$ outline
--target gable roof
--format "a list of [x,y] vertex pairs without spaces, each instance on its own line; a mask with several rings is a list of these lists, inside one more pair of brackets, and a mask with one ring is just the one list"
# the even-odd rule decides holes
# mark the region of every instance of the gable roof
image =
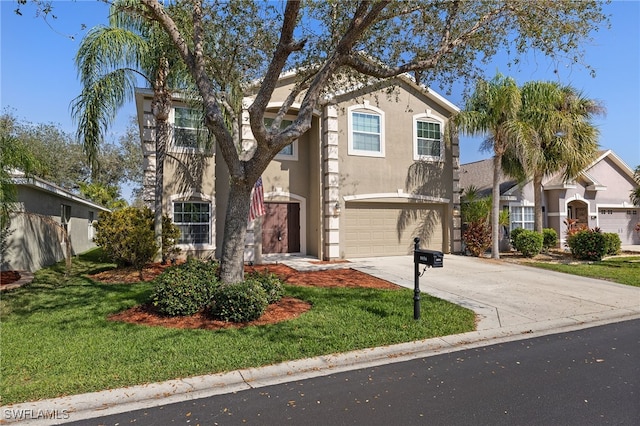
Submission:
[[[478,190],[480,196],[487,196],[491,195],[493,183],[493,158],[460,165],[460,187],[463,189],[473,186]],[[511,189],[517,186],[517,181],[510,177],[506,176],[501,171],[500,178],[500,195],[504,194]]]

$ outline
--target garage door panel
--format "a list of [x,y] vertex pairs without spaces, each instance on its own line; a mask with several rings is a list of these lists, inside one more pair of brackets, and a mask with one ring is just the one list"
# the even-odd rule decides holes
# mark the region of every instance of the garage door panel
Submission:
[[598,225],[602,232],[613,233],[619,234],[622,244],[640,244],[640,236],[634,229],[636,224],[640,219],[640,209],[636,208],[632,209],[600,209],[598,213]]
[[397,255],[411,254],[413,247],[413,238],[418,235],[423,240],[422,247],[438,250],[443,250],[443,235],[442,218],[443,206],[430,204],[417,204],[413,205],[403,204],[357,203],[347,203],[345,211],[345,256],[350,257]]

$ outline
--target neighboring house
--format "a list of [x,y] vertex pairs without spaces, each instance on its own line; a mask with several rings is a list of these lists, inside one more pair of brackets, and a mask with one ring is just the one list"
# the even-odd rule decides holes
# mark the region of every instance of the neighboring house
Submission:
[[72,254],[81,253],[95,247],[93,240],[94,233],[93,222],[97,220],[99,213],[108,209],[73,194],[57,186],[38,178],[15,175],[13,181],[17,189],[17,202],[10,223],[10,233],[7,240],[7,247],[2,259],[2,269],[36,271],[41,268],[55,263],[65,258],[66,249],[62,229],[66,229],[69,236]]
[[[310,130],[278,154],[262,175],[266,214],[249,224],[245,255],[245,261],[260,261],[261,256],[273,253],[298,253],[326,260],[372,256],[402,255],[412,253],[414,236],[421,237],[421,247],[447,252],[461,251],[458,178],[459,172],[459,148],[457,138],[448,139],[446,129],[449,117],[459,109],[432,90],[417,85],[409,78],[397,78],[393,89],[390,84],[342,92],[329,99],[315,111]],[[174,129],[164,166],[164,210],[182,231],[180,246],[182,252],[203,256],[220,256],[229,187],[226,164],[222,158],[216,158],[214,146],[199,148],[194,142],[199,133],[205,131],[188,104],[176,98],[170,118]],[[154,120],[151,110],[152,91],[141,89],[135,94],[145,160],[145,203],[152,208],[154,199],[155,159]],[[281,106],[294,82],[295,75],[282,76],[268,107],[266,119]],[[245,110],[241,155],[252,156],[255,145]],[[290,120],[294,119],[298,105],[294,104],[290,111]]]
[[[640,207],[631,205],[629,198],[630,191],[638,186],[633,179],[633,170],[611,150],[599,151],[597,158],[588,166],[572,182],[564,182],[559,174],[543,178],[543,227],[555,229],[559,236],[560,246],[564,246],[566,228],[565,219],[575,219],[579,225],[584,225],[590,228],[599,228],[604,232],[618,233],[623,245],[640,244],[640,235],[633,230],[640,221]],[[502,177],[500,188],[501,208],[509,210],[510,230],[517,228],[533,229],[534,217],[534,197],[532,180],[520,185],[513,179]],[[463,190],[473,185],[484,195],[491,195],[493,174],[493,158],[461,165],[460,184]]]

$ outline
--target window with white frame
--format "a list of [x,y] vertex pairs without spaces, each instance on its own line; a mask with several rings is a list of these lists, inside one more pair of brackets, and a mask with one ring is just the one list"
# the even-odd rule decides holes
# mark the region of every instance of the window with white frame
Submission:
[[414,160],[439,161],[443,159],[444,155],[443,132],[443,126],[442,122],[425,114],[421,114],[414,116]]
[[534,206],[523,206],[511,205],[510,208],[509,218],[511,223],[510,230],[513,230],[519,228],[530,230],[534,229]]
[[[290,144],[284,147],[275,157],[276,160],[298,160],[298,149],[297,145],[298,143],[297,139]],[[293,119],[283,119],[280,125],[280,129],[284,129],[293,123]],[[265,127],[269,127],[273,122],[274,118],[264,118]]]
[[194,109],[183,107],[176,107],[174,110],[174,146],[179,148],[196,149],[202,149],[207,147],[209,130],[203,126],[201,113]]
[[211,203],[204,201],[173,201],[173,221],[180,231],[180,235],[178,244],[201,245],[206,245],[211,244]]
[[372,106],[365,102],[365,104],[352,106],[348,110],[349,141],[348,152],[349,155],[355,155],[379,157],[383,157],[385,153],[384,114],[382,110]]

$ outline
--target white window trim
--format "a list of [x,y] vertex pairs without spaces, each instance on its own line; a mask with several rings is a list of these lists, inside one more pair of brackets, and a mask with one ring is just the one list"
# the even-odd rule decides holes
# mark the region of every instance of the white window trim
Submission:
[[[372,157],[376,157],[380,158],[385,157],[385,113],[380,109],[369,104],[369,101],[365,100],[363,104],[354,105],[349,107],[347,111],[348,127],[348,155]],[[374,151],[358,150],[353,147],[354,140],[353,139],[353,124],[352,113],[355,112],[360,112],[379,116],[380,120],[380,151],[376,152]]]
[[[298,139],[295,139],[290,145],[292,148],[292,155],[277,153],[273,160],[288,161],[298,161]],[[297,118],[294,116],[285,115],[282,120],[287,120],[292,122]],[[271,119],[275,118],[275,114],[265,113],[265,118]]]
[[[176,145],[175,136],[175,112],[177,108],[184,109],[194,109],[190,107],[185,105],[177,105],[172,107],[168,117],[168,121],[171,126],[171,132],[170,139],[168,144],[167,151],[176,153],[203,154],[215,154],[214,146],[215,148],[215,143],[211,142],[211,146],[209,149],[205,148],[200,148],[184,147]],[[204,123],[203,126],[204,129]]]
[[[430,110],[425,113],[417,114],[413,116],[412,126],[413,128],[413,159],[416,161],[422,161],[441,162],[445,160],[444,135],[443,131],[445,124],[442,119],[432,114]],[[441,133],[440,146],[440,156],[418,155],[418,145],[417,124],[419,121],[428,122],[434,122],[440,124]]]
[[210,207],[209,230],[209,236],[210,244],[176,244],[177,247],[184,251],[205,250],[215,250],[215,234],[214,230],[216,225],[215,220],[215,204],[213,198],[204,194],[198,193],[193,194],[176,194],[170,197],[170,206],[171,210],[170,215],[172,222],[174,217],[174,202],[192,202],[209,203]]
[[[523,225],[526,223],[530,223],[535,224],[535,210],[534,213],[534,219],[531,221],[526,221],[525,219],[524,208],[534,208],[534,205],[531,203],[524,202],[522,203],[509,203],[509,230],[511,231],[518,228],[528,229]],[[522,216],[522,220],[518,221],[520,225],[515,227],[513,225],[514,222],[512,212],[514,208],[520,209]]]

